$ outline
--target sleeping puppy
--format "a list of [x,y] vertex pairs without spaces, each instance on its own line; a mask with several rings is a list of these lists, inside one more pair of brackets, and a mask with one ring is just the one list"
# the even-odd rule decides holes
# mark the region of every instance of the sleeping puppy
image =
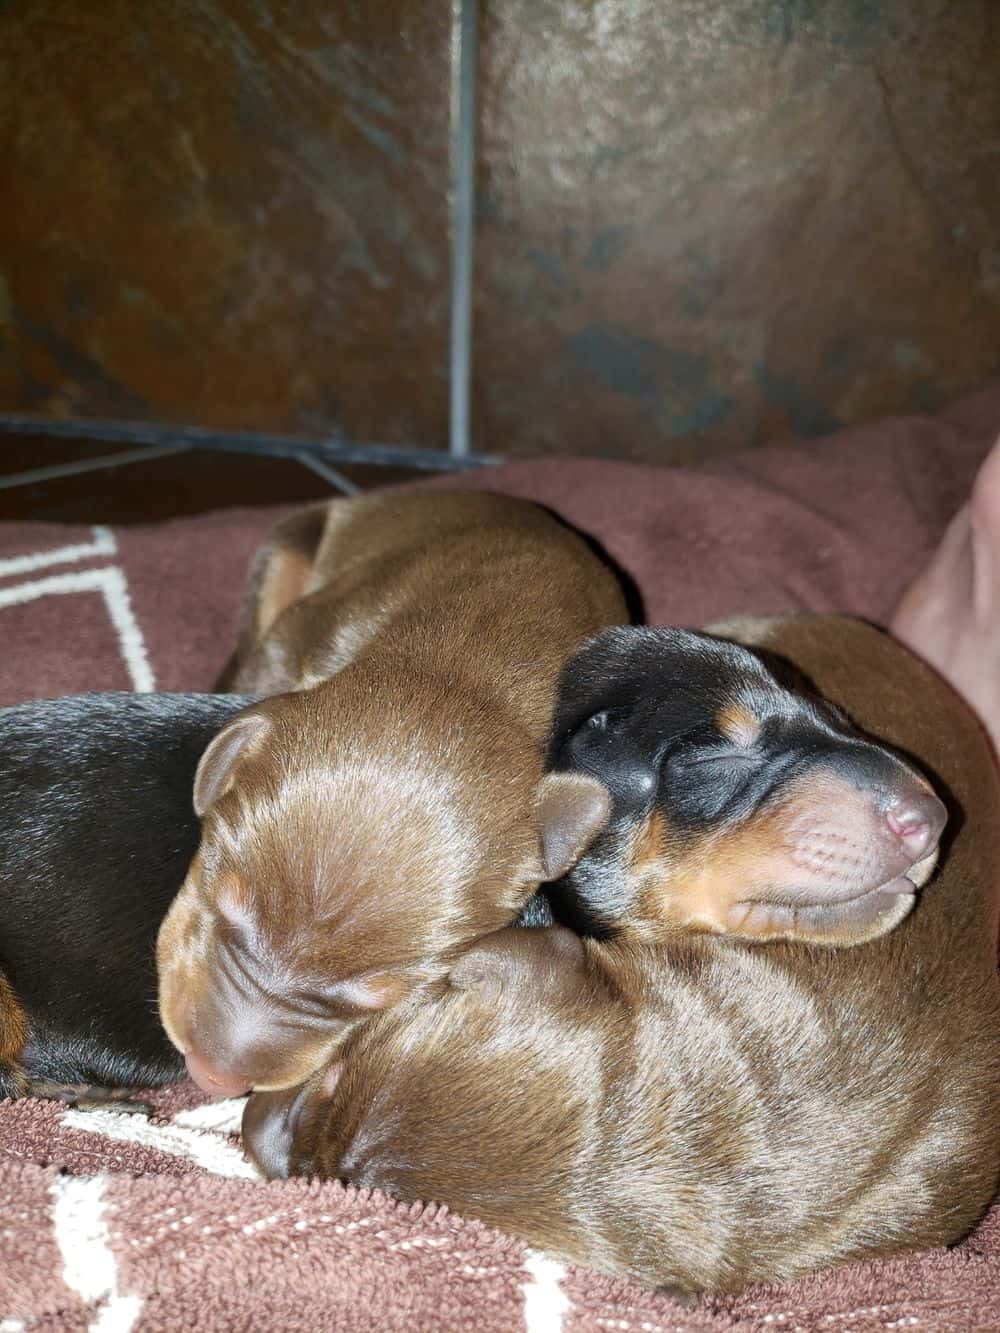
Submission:
[[[351,1028],[435,977],[471,942],[512,921],[541,880],[559,879],[599,831],[617,800],[615,826],[583,879],[611,855],[648,777],[633,762],[628,776],[571,759],[543,777],[544,750],[560,669],[585,636],[626,614],[616,581],[577,537],[535,505],[495,495],[376,494],[305,511],[279,525],[254,564],[234,680],[239,689],[282,692],[241,716],[217,738],[198,767],[194,804],[205,820],[202,845],[159,940],[160,1004],[165,1026],[201,1087],[219,1094],[294,1086],[324,1062]],[[698,698],[716,742],[747,773],[754,723],[739,700],[798,718],[797,728],[776,731],[770,766],[789,765],[795,743],[811,744],[826,783],[811,786],[813,805],[838,802],[824,835],[833,839],[858,822],[855,842],[843,835],[837,856],[817,836],[809,846],[799,826],[810,814],[804,792],[787,806],[787,828],[764,828],[745,783],[727,813],[707,802],[681,829],[685,836],[733,826],[728,855],[736,856],[739,821],[744,861],[770,859],[759,894],[749,901],[724,904],[725,866],[688,849],[685,886],[668,914],[664,897],[637,887],[658,878],[660,822],[633,837],[636,885],[630,915],[763,936],[782,933],[849,944],[891,927],[910,904],[911,882],[928,873],[944,812],[920,775],[782,687],[748,654],[714,652],[689,635],[659,673],[677,684],[670,698],[715,680],[723,687]],[[691,765],[680,781],[693,795],[710,786]],[[690,727],[682,713],[646,720],[650,726]],[[792,884],[789,866],[812,856],[812,870]],[[572,707],[608,710],[571,692]],[[811,892],[789,924],[795,892]],[[642,663],[631,687],[645,687]]]
[[156,1012],[155,940],[160,923],[183,880],[199,839],[199,824],[190,800],[198,758],[218,730],[252,700],[199,695],[107,693],[32,703],[0,710],[0,1097],[32,1092],[68,1098],[101,1096],[99,1089],[154,1086],[184,1076],[183,1061],[166,1038]]
[[602,933],[624,919],[634,937],[656,942],[679,929],[734,934],[753,939],[796,939],[840,946],[870,940],[899,924],[933,869],[947,812],[924,776],[897,753],[862,736],[837,708],[808,691],[787,667],[717,638],[669,629],[621,628],[600,635],[579,653],[564,674],[549,749],[549,767],[585,773],[601,781],[613,795],[613,815],[584,860],[549,891],[557,916],[587,933]]
[[[921,759],[953,803],[952,844],[915,910],[880,937],[858,948],[818,948],[814,935],[838,941],[892,922],[898,908],[871,912],[865,898],[911,892],[884,886],[929,856],[930,837],[907,847],[910,802],[930,828],[942,817],[913,768],[881,746],[867,746],[827,704],[790,708],[766,659],[698,640],[725,679],[725,663],[743,662],[748,688],[734,700],[695,674],[674,734],[669,688],[654,669],[646,690],[636,689],[643,642],[670,655],[682,641],[650,630],[604,640],[610,682],[597,643],[570,667],[552,754],[600,775],[616,791],[614,821],[560,892],[580,884],[583,910],[609,938],[584,940],[561,928],[503,931],[467,953],[435,990],[356,1032],[335,1061],[296,1090],[251,1096],[243,1119],[246,1149],[268,1175],[335,1176],[409,1200],[438,1200],[568,1260],[621,1276],[696,1292],[786,1280],[821,1266],[955,1241],[980,1217],[1000,1179],[1000,991],[996,969],[1000,863],[1000,789],[990,749],[975,719],[942,681],[893,641],[857,621],[805,617],[741,627],[740,632],[793,661],[862,727]],[[716,933],[747,895],[767,905],[766,944]],[[842,896],[822,898],[830,874],[815,847],[852,873],[858,907],[845,915]],[[777,829],[778,858],[763,844],[764,874],[744,851],[751,825]],[[808,794],[811,783],[846,800],[860,820],[855,830]],[[727,862],[707,832],[715,792],[720,843],[734,842],[739,854]],[[711,894],[689,892],[693,866],[707,866]],[[669,740],[650,748],[647,720],[658,716]],[[787,764],[771,749],[786,726]],[[777,939],[804,925],[806,943]],[[653,841],[637,871],[635,846]],[[721,866],[746,881],[726,884]],[[728,744],[739,767],[720,759]]]
[[159,936],[160,1009],[166,1029],[201,1087],[220,1094],[296,1085],[320,1065],[350,1028],[446,972],[451,959],[472,941],[511,922],[541,881],[562,875],[607,817],[610,802],[602,785],[580,774],[544,774],[544,753],[560,669],[584,639],[627,615],[617,581],[580,538],[536,505],[491,494],[378,494],[343,500],[292,517],[273,534],[254,566],[235,680],[240,690],[280,693],[240,715],[209,747],[198,768],[193,799],[204,820],[200,851]]

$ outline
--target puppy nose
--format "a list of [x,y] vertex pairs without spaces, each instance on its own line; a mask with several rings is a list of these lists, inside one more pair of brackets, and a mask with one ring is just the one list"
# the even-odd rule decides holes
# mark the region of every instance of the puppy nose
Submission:
[[185,1055],[185,1061],[190,1077],[204,1092],[216,1097],[234,1097],[241,1096],[250,1091],[250,1084],[239,1076],[219,1069],[198,1052],[191,1050]]
[[890,830],[899,840],[913,863],[920,861],[931,852],[938,842],[947,820],[947,815],[944,804],[930,792],[913,794],[896,799],[886,810],[885,817]]

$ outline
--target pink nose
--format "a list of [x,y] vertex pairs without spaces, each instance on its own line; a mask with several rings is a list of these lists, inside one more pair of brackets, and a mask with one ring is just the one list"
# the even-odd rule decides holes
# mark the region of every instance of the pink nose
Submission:
[[945,807],[937,797],[930,793],[922,793],[916,796],[897,800],[886,812],[885,818],[892,832],[899,840],[912,863],[919,861],[928,855],[937,844],[947,819]]
[[190,1077],[204,1092],[216,1097],[233,1097],[240,1096],[250,1091],[250,1085],[245,1080],[216,1068],[205,1057],[194,1051],[189,1051],[185,1057],[185,1061]]

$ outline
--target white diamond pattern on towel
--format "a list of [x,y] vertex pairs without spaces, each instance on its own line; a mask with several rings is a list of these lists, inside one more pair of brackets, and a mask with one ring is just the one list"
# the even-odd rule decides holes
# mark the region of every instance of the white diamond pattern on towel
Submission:
[[118,554],[118,548],[114,533],[107,526],[97,525],[92,528],[93,540],[88,543],[77,543],[24,555],[0,559],[0,580],[54,565],[72,563],[101,556]]
[[133,611],[123,570],[115,565],[47,576],[42,579],[0,587],[0,608],[24,604],[45,596],[93,592],[102,594],[127,669],[135,690],[147,693],[155,689],[155,678],[149,660],[144,640]]
[[563,1264],[533,1250],[527,1250],[524,1260],[524,1268],[530,1279],[524,1284],[524,1312],[526,1333],[562,1333],[564,1314],[570,1310],[570,1303],[559,1282],[567,1270]]

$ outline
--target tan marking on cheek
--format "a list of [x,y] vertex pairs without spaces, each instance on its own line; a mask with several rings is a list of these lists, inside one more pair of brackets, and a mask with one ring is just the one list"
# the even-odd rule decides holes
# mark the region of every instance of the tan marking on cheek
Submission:
[[644,822],[636,827],[633,839],[631,858],[631,870],[633,874],[642,875],[658,865],[664,855],[665,846],[666,822],[660,810],[654,810]]
[[714,722],[720,733],[735,744],[743,748],[748,748],[754,744],[760,735],[761,721],[748,709],[738,704],[729,704],[722,708],[716,715]]
[[776,864],[788,857],[784,843],[782,811],[759,815],[727,834],[704,842],[689,865],[681,886],[682,898],[690,926],[714,932],[722,932],[731,928],[731,913],[735,904],[752,895],[755,889],[770,878]]
[[660,838],[660,855],[646,859],[640,874],[639,915],[645,919],[646,931],[683,929],[738,934],[753,938],[813,938],[799,929],[797,913],[808,914],[834,886],[862,891],[879,866],[871,847],[872,807],[863,791],[827,775],[810,774],[793,785],[780,806],[760,812],[739,827],[683,842],[667,833]]
[[373,1012],[390,1008],[402,1000],[413,988],[413,980],[407,976],[387,974],[371,974],[343,981],[338,989],[338,997],[343,1003]]
[[331,1038],[303,1045],[291,1052],[277,1053],[270,1076],[254,1084],[255,1091],[277,1092],[298,1086],[313,1077],[319,1069],[328,1063],[336,1050],[340,1047],[350,1032],[356,1028],[357,1023],[348,1023]]
[[731,909],[765,878],[777,862],[787,858],[783,826],[785,811],[779,810],[752,819],[730,831],[683,840],[671,835],[660,815],[658,850],[641,864],[632,862],[640,877],[638,915],[654,927],[661,926],[671,932],[678,928],[719,933],[731,930]]
[[254,915],[252,900],[247,879],[231,871],[225,871],[219,875],[216,885],[214,898],[216,907],[221,915],[233,925],[242,926],[249,925]]

